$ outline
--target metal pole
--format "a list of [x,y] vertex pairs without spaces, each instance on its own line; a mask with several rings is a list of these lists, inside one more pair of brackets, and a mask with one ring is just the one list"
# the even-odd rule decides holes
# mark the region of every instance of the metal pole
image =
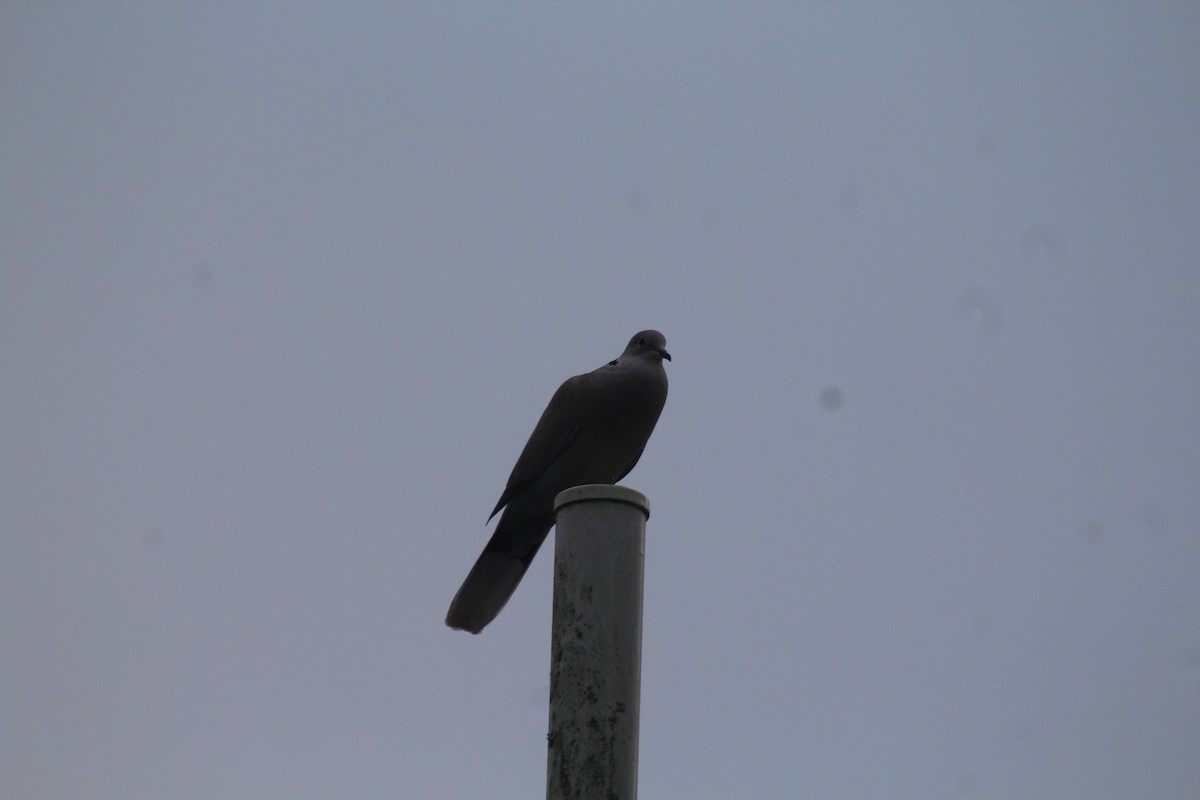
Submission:
[[555,500],[556,520],[547,789],[547,800],[636,800],[645,524],[650,512],[647,497],[629,488],[609,485],[584,485],[561,492]]

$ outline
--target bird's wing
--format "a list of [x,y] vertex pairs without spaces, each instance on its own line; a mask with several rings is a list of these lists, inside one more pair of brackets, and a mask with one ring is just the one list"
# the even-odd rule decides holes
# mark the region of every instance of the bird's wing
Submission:
[[564,382],[555,393],[541,416],[514,467],[507,482],[506,487],[494,509],[489,516],[489,520],[506,505],[525,491],[529,484],[535,480],[566,450],[578,433],[580,426],[580,396],[585,394],[589,374],[575,376]]

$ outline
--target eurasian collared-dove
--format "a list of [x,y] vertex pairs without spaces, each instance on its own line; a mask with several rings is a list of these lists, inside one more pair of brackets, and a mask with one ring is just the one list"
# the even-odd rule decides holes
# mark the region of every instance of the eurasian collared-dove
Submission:
[[449,627],[478,633],[497,616],[514,591],[555,521],[553,503],[557,493],[573,486],[596,483],[613,484],[626,475],[637,464],[664,405],[667,393],[667,376],[661,360],[670,360],[663,334],[648,329],[633,336],[621,356],[598,369],[566,380],[553,395],[516,463],[491,517],[505,508],[494,533],[453,600],[445,621]]

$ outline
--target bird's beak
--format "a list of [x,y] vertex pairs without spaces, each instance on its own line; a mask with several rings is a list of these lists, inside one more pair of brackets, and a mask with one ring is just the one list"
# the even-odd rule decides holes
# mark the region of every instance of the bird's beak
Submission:
[[662,358],[668,361],[671,361],[671,356],[669,352],[664,348],[658,347],[660,348],[655,348]]

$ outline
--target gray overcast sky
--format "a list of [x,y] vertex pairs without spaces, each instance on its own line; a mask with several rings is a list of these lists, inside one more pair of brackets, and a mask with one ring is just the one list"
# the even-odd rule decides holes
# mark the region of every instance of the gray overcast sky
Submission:
[[536,798],[544,787],[551,549],[545,549],[503,615],[478,638],[444,628],[445,608],[491,530],[482,525],[535,421],[561,379],[607,362],[639,328],[663,329],[672,352],[671,396],[643,460],[626,481],[649,495],[641,783],[644,798],[970,798],[1178,800],[1200,796],[1200,4],[1175,3],[403,4],[5,2],[0,8],[0,347],[5,403],[0,434],[0,771],[6,798]]

